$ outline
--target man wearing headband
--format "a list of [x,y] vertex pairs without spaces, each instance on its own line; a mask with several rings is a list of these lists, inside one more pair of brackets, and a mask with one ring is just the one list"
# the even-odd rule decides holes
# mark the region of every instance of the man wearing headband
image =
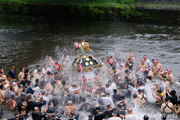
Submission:
[[145,60],[142,59],[141,61],[140,68],[141,73],[142,72],[146,70],[147,68],[148,70],[148,67],[146,63],[145,65]]
[[156,91],[156,95],[154,94],[155,90],[156,89],[153,89],[152,94],[153,97],[156,98],[156,104],[157,106],[161,105],[164,99],[164,94],[162,90],[161,89]]
[[166,86],[163,87],[168,87],[169,88],[170,87],[170,83],[167,78],[166,76],[162,76],[162,80],[163,82]]
[[127,111],[128,113],[125,120],[137,120],[137,118],[135,114],[133,113],[132,108],[127,108]]
[[166,76],[171,84],[175,83],[174,82],[174,74],[173,74],[171,69],[168,69]]
[[121,118],[117,116],[117,112],[114,110],[112,113],[112,117],[111,117],[107,120],[123,120]]
[[66,105],[65,107],[65,112],[67,118],[73,110],[74,111],[77,109],[73,106],[73,102],[72,101],[68,101],[67,107]]

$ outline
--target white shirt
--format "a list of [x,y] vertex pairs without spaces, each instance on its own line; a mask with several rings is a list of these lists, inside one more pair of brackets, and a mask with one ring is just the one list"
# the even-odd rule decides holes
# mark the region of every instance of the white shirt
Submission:
[[42,72],[45,76],[49,70],[51,73],[51,70],[48,66],[47,69],[43,68],[42,71]]
[[117,89],[117,87],[115,83],[112,83],[110,87],[113,89]]
[[[120,69],[125,66],[124,65],[122,62],[121,65],[118,63],[116,63],[116,69]],[[121,66],[122,66],[122,67],[121,68]]]
[[119,117],[111,117],[107,120],[123,120]]
[[129,114],[127,115],[125,120],[138,120],[135,114]]
[[110,107],[114,107],[114,105],[113,101],[111,97],[101,97],[102,102],[105,108],[107,108],[105,107],[109,104],[112,106]]
[[151,67],[151,63],[149,59],[146,59],[145,64],[149,67]]
[[106,88],[105,91],[105,92],[110,94],[111,97],[113,95],[113,91],[112,87],[108,87],[110,88]]

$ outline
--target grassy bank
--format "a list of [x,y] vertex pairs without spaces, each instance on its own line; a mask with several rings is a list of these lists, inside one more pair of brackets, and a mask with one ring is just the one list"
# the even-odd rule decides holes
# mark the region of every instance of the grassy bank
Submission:
[[0,0],[0,14],[24,15],[29,16],[39,16],[51,18],[60,18],[81,19],[106,20],[110,20],[127,21],[135,22],[156,23],[171,23],[176,24],[176,23],[180,24],[180,11],[166,10],[166,11],[159,9],[145,9],[149,7],[142,8],[144,7],[140,6],[134,3],[134,0]]
[[123,5],[127,5],[135,3],[134,2],[134,0],[0,0],[1,3],[10,2],[8,3],[14,2],[28,4],[26,3],[35,4],[49,4],[53,5],[51,4],[56,5],[76,5],[91,6],[107,7],[119,6]]

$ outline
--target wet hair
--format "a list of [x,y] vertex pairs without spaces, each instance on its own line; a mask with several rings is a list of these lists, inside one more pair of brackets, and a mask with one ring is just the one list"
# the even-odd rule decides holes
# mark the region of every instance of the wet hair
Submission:
[[176,91],[174,90],[173,90],[169,93],[174,96],[176,95]]
[[86,102],[86,98],[82,98],[81,100],[82,102]]
[[36,79],[35,82],[38,83],[39,81],[39,79]]
[[116,93],[117,93],[117,89],[113,89],[113,92]]
[[26,67],[30,66],[26,64],[25,67]]
[[30,85],[31,83],[30,79],[27,83],[27,85]]
[[58,72],[55,72],[54,75],[58,74]]
[[89,115],[88,118],[91,119],[94,117],[91,115]]
[[0,66],[0,69],[2,69],[2,66]]
[[61,83],[64,87],[66,83],[67,82],[63,81]]
[[142,92],[142,90],[140,89],[138,89],[138,92]]
[[125,96],[123,95],[121,95],[121,99],[125,99]]
[[57,82],[53,81],[52,80],[51,85],[55,85],[56,83]]
[[165,98],[165,102],[169,101],[170,99],[171,98],[167,97]]
[[107,89],[109,86],[109,84],[106,84]]
[[12,64],[11,67],[15,66],[16,65]]
[[143,120],[149,120],[149,116],[148,115],[144,115]]
[[137,94],[133,94],[133,98],[137,98]]
[[10,86],[10,90],[13,90],[13,86]]
[[23,68],[20,68],[20,72],[21,71],[25,68],[21,67]]
[[40,67],[40,65],[36,65],[36,69]]
[[112,66],[112,69],[116,69],[116,67],[114,66]]
[[4,85],[2,83],[0,86],[1,91],[3,89]]
[[31,99],[32,97],[32,95],[28,94],[27,97],[27,99]]
[[109,96],[109,93],[105,93],[106,96]]
[[125,70],[125,73],[129,73],[129,70]]
[[3,72],[0,72],[1,75]]

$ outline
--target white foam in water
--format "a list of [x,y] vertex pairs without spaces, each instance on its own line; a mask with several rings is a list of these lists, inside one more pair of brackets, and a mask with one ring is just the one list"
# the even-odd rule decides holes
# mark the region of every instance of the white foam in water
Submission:
[[149,82],[145,85],[145,89],[147,96],[147,101],[150,103],[155,103],[156,101],[156,99],[152,96],[152,92],[153,84],[150,82]]

